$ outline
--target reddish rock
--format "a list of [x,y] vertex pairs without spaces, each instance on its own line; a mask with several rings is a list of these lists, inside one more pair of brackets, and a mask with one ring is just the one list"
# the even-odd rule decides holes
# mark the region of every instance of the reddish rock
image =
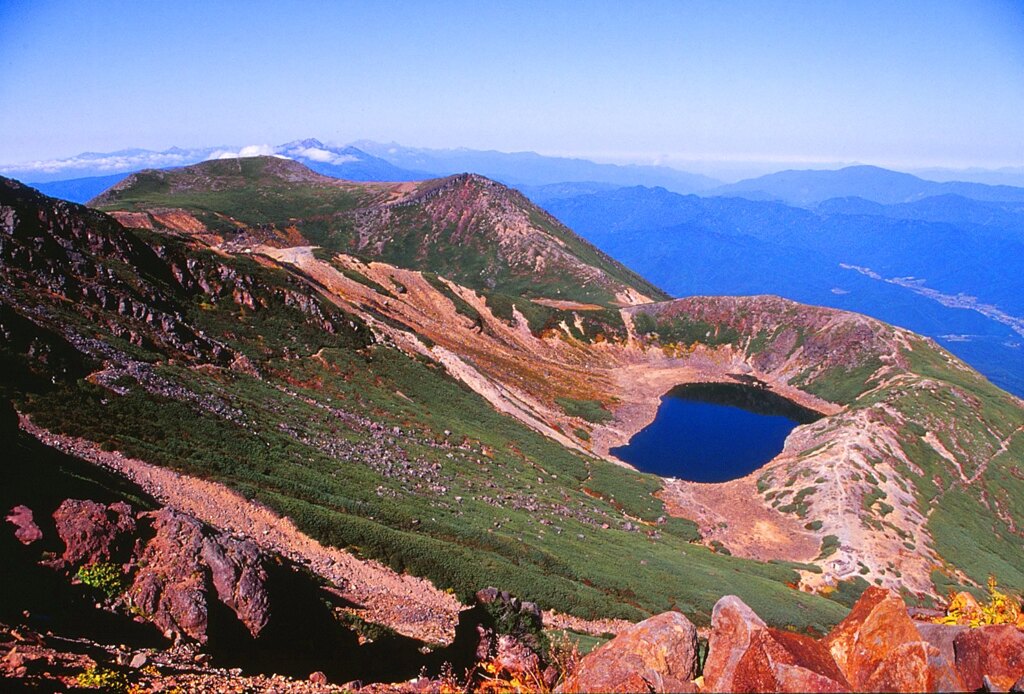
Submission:
[[943,656],[937,647],[925,641],[903,643],[893,649],[878,666],[868,679],[864,687],[867,691],[884,692],[954,692],[964,691],[964,685],[950,662]]
[[955,666],[967,690],[977,690],[983,686],[983,677],[988,676],[992,683],[1003,690],[1010,690],[1024,675],[1024,634],[1013,625],[992,625],[967,630],[954,639]]
[[95,501],[66,499],[53,514],[58,534],[66,547],[61,559],[64,565],[90,564],[99,561],[109,561],[129,545],[136,527],[131,507],[127,503],[119,502],[106,506]]
[[705,690],[731,692],[754,691],[793,692],[813,691],[828,692],[845,692],[850,690],[848,683],[826,647],[809,637],[768,628],[744,603],[734,596],[726,596],[717,603],[713,612],[709,652],[704,671]]
[[728,691],[727,687],[732,681],[739,662],[750,646],[753,633],[767,628],[765,623],[744,603],[737,596],[723,596],[713,608],[712,619],[712,630],[709,641],[709,649],[703,672],[705,688],[710,691]]
[[235,539],[224,533],[213,538],[203,538],[202,557],[210,570],[214,587],[220,600],[232,609],[254,637],[260,633],[269,620],[269,597],[266,590],[267,576],[261,553],[252,541]]
[[203,547],[202,525],[195,519],[165,508],[150,514],[155,535],[145,547],[139,560],[139,568],[128,594],[131,604],[140,611],[144,617],[158,626],[167,637],[179,642],[185,637],[204,643],[207,635],[208,616],[205,583],[205,572],[199,561]]
[[769,628],[754,631],[751,640],[751,646],[739,661],[730,687],[732,691],[814,692],[850,692],[848,682],[825,647],[810,637]]
[[904,602],[895,594],[883,589],[873,587],[866,590],[848,615],[823,641],[853,689],[868,691],[959,691],[963,686],[951,664],[942,654],[940,648],[927,642],[908,615]]
[[32,510],[23,505],[19,505],[12,508],[10,512],[6,517],[6,521],[16,526],[15,537],[26,546],[44,537],[42,531],[34,521]]
[[968,626],[922,622],[915,622],[915,626],[923,640],[936,647],[945,660],[952,665],[955,661],[954,640],[959,634],[967,630]]
[[511,635],[502,635],[497,638],[496,653],[493,661],[507,672],[523,676],[520,680],[529,681],[529,677],[536,677],[540,672],[540,660],[535,652]]
[[697,675],[697,630],[683,614],[668,611],[623,630],[615,638],[584,657],[576,670],[560,688],[561,692],[695,692],[697,687],[690,681]]
[[853,688],[863,689],[869,677],[888,654],[901,644],[920,641],[921,637],[906,610],[904,602],[896,595],[882,588],[872,587],[866,590],[847,616],[823,640],[824,645],[829,649],[836,663],[844,673]]

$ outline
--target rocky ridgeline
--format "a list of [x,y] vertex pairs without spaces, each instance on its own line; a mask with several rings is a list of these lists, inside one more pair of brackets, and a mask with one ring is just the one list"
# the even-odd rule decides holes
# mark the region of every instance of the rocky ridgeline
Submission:
[[574,673],[560,686],[560,692],[646,692],[650,691],[769,692],[899,692],[1024,691],[1024,632],[1009,624],[977,627],[914,622],[899,596],[874,586],[865,592],[846,618],[822,639],[771,628],[736,596],[724,596],[714,607],[707,654],[701,677],[697,678],[699,659],[697,630],[684,615],[671,612],[658,615],[631,627],[582,659]]

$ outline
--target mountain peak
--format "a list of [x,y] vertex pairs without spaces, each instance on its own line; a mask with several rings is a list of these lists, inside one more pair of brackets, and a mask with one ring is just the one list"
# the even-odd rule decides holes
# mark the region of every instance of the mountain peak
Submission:
[[315,138],[307,138],[299,140],[291,141],[280,146],[278,149],[285,149],[298,147],[326,149],[326,146],[322,142]]

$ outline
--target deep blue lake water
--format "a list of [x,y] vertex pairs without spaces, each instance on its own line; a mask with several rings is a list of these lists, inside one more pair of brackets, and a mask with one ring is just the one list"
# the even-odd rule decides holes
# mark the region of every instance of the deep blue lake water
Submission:
[[782,450],[786,436],[798,424],[815,421],[820,415],[797,405],[761,387],[738,384],[688,384],[674,389],[664,396],[654,421],[631,439],[628,445],[611,449],[612,454],[645,472],[697,482],[724,482],[747,475],[766,463]]

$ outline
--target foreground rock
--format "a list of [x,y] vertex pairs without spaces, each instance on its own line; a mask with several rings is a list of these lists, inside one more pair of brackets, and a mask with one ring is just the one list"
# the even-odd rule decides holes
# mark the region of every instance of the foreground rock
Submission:
[[698,666],[696,629],[684,615],[676,612],[666,612],[632,626],[582,659],[576,672],[561,687],[561,692],[691,692],[697,690],[691,681],[696,676]]
[[709,653],[704,669],[704,684],[707,691],[734,692],[750,691],[801,692],[806,691],[839,692],[850,691],[849,683],[825,646],[809,637],[771,629],[744,603],[737,596],[726,596],[719,600],[713,611]]
[[992,625],[973,629],[968,629],[956,636],[953,645],[956,656],[956,668],[967,690],[978,690],[985,685],[985,678],[1000,691],[1011,690],[1024,675],[1024,633],[1012,625]]
[[906,692],[929,691],[963,691],[963,685],[953,666],[936,646],[924,639],[909,616],[905,605],[899,597],[884,589],[873,587],[866,590],[849,614],[823,641],[853,689],[859,691],[883,691]]
[[65,545],[65,549],[60,559],[64,566],[87,565],[102,561],[109,562],[119,558],[124,559],[124,553],[130,550],[136,525],[131,506],[122,502],[106,505],[90,500],[66,499],[53,514],[58,535]]
[[[164,635],[178,642],[189,640],[204,643],[208,635],[211,592],[231,610],[254,638],[261,633],[269,621],[266,558],[254,543],[215,531],[189,515],[167,508],[137,515],[127,503],[121,502],[105,505],[94,501],[69,499],[61,503],[53,515],[58,535],[65,547],[61,557],[48,565],[72,572],[79,568],[106,564],[110,575],[121,579],[121,588],[106,587],[115,593],[108,596],[124,602],[132,613],[158,627]],[[20,506],[15,513],[18,539],[42,534],[31,520],[31,510]]]

